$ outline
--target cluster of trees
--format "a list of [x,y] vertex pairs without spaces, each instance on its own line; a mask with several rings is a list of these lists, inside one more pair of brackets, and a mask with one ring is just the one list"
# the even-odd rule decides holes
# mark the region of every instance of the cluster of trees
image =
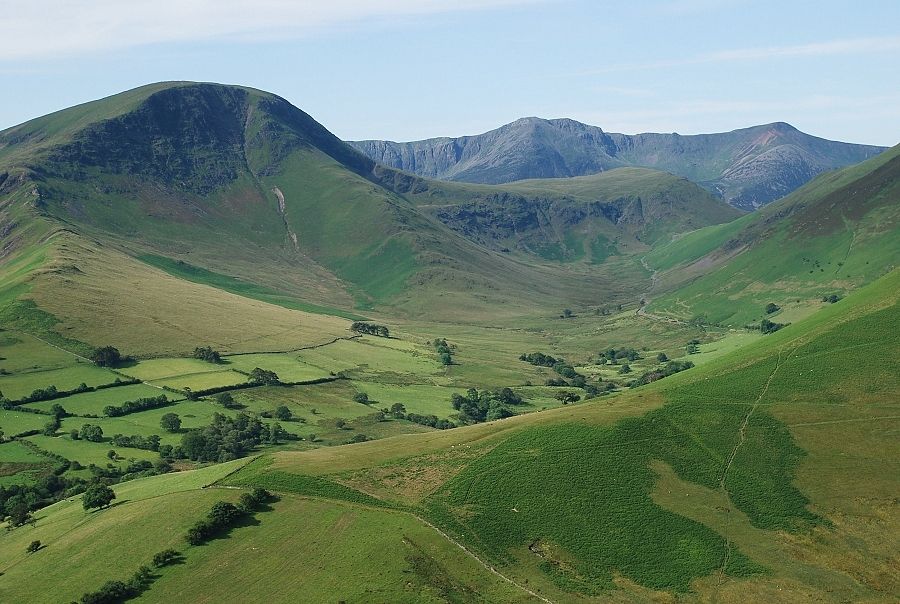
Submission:
[[632,382],[629,386],[633,388],[639,386],[667,377],[674,374],[694,367],[694,363],[690,361],[669,361],[666,365],[660,368],[645,372],[636,380]]
[[[33,484],[12,484],[8,486],[0,486],[0,518],[6,518],[10,527],[17,527],[33,522],[32,511],[53,503],[63,498],[77,494],[83,490],[85,481],[81,478],[73,479],[65,478],[54,472],[40,478]],[[56,469],[61,473],[68,469],[68,463]]]
[[51,385],[45,388],[36,389],[29,395],[25,396],[20,399],[20,403],[26,403],[42,401],[55,399],[65,395],[58,390],[55,385]]
[[456,424],[448,420],[439,418],[433,414],[429,415],[424,415],[413,413],[407,413],[405,407],[402,403],[394,403],[391,407],[380,412],[381,416],[376,418],[380,421],[384,420],[384,416],[389,415],[397,419],[404,420],[438,429],[448,429],[455,428]]
[[255,384],[266,385],[280,385],[281,382],[277,374],[273,371],[267,370],[257,367],[252,370],[249,374],[249,381]]
[[221,354],[213,349],[209,346],[204,347],[196,347],[193,352],[193,357],[196,359],[203,360],[212,363],[218,364],[222,362]]
[[491,421],[512,416],[514,414],[508,407],[523,404],[524,399],[509,388],[504,388],[492,391],[484,390],[480,392],[476,389],[470,387],[465,396],[454,393],[451,398],[451,403],[454,409],[458,411],[459,420],[465,424],[480,423],[486,421]]
[[121,354],[118,349],[112,346],[97,347],[92,352],[90,357],[92,362],[99,366],[114,368],[133,360],[131,357],[126,357]]
[[551,378],[546,381],[546,386],[563,387],[570,386],[582,389],[586,391],[588,396],[596,396],[602,389],[594,384],[589,384],[585,376],[577,372],[572,365],[561,358],[558,358],[539,352],[527,353],[520,355],[519,359],[536,366],[551,367],[561,378]]
[[93,424],[84,424],[77,433],[73,430],[71,435],[73,440],[83,439],[92,442],[96,442],[98,443],[103,441],[103,431],[100,426]]
[[264,489],[254,488],[253,490],[242,494],[237,505],[223,501],[216,502],[205,518],[198,521],[186,532],[185,539],[190,545],[201,545],[213,537],[232,527],[246,516],[252,514],[271,498],[271,494]]
[[119,406],[109,405],[105,406],[103,410],[104,415],[111,417],[118,417],[147,410],[159,408],[170,404],[168,399],[164,394],[156,397],[147,397],[125,402]]
[[841,300],[840,296],[836,294],[832,294],[827,296],[823,296],[822,301],[823,302],[825,302],[833,304]]
[[611,364],[617,364],[620,359],[627,359],[630,363],[641,358],[640,354],[636,349],[629,347],[628,348],[624,347],[616,348],[611,347],[597,354],[597,360],[598,364],[606,363]]
[[699,349],[700,339],[693,339],[688,342],[686,346],[686,350],[687,354],[696,354],[700,352]]
[[780,308],[777,304],[769,302],[765,307],[765,310],[766,314],[772,314],[780,310]]
[[80,604],[118,604],[141,594],[153,581],[153,573],[149,567],[142,565],[127,582],[114,580],[105,582],[98,591],[83,594],[80,600]]
[[759,331],[763,334],[768,334],[773,333],[788,325],[788,323],[781,323],[773,322],[767,319],[763,319],[760,323],[758,327]]
[[110,443],[118,447],[131,448],[154,451],[159,451],[160,447],[160,439],[159,435],[141,436],[143,435],[133,435],[129,436],[121,434],[115,434],[111,439]]
[[389,330],[386,326],[373,323],[363,322],[358,321],[351,324],[351,331],[362,334],[371,335],[380,337],[389,338],[390,336]]
[[446,366],[452,364],[452,351],[446,340],[446,339],[441,338],[433,340],[433,344],[435,349],[439,356],[441,363]]
[[164,461],[155,465],[145,460],[132,461],[123,470],[111,464],[104,468],[91,464],[88,468],[92,475],[90,481],[80,476],[67,477],[63,475],[69,469],[82,469],[81,465],[57,455],[49,455],[58,463],[49,474],[42,476],[31,485],[17,484],[0,487],[0,518],[7,518],[9,528],[13,528],[34,522],[31,512],[67,498],[83,493],[92,485],[107,485],[136,478],[168,472],[172,469]]
[[[278,423],[274,423],[271,427],[261,422],[259,418],[240,412],[234,419],[219,413],[215,413],[211,424],[205,427],[189,431],[183,435],[180,447],[165,452],[174,457],[184,457],[197,461],[229,461],[244,456],[261,443],[275,444],[296,437],[283,429]],[[165,444],[159,448],[162,456]]]
[[552,367],[557,364],[558,360],[552,356],[539,352],[533,353],[524,353],[518,358],[535,366]]

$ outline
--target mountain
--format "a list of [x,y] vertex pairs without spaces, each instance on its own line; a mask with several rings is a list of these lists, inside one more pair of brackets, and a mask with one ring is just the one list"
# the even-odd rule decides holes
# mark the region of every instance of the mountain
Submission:
[[[252,292],[257,299],[345,316],[388,306],[409,313],[511,313],[599,303],[593,291],[602,290],[609,301],[629,299],[630,281],[647,280],[640,269],[624,282],[613,264],[598,267],[607,257],[642,248],[659,236],[730,220],[738,214],[688,181],[656,171],[641,170],[568,181],[492,188],[430,181],[380,166],[333,136],[308,115],[275,95],[243,87],[178,82],[155,84],[46,116],[0,132],[0,193],[4,255],[25,254],[40,242],[72,240],[65,255],[57,242],[50,245],[49,256],[63,268],[42,271],[33,287],[46,305],[58,305],[63,289],[85,284],[88,266],[135,264],[143,266],[121,271],[145,275],[148,264],[179,278],[214,284],[234,293]],[[502,235],[488,237],[461,225],[474,205],[495,212],[520,211],[520,223]],[[86,318],[80,330],[90,332]]]
[[655,168],[685,177],[700,184],[737,208],[751,210],[784,196],[822,172],[860,162],[883,151],[883,147],[835,142],[808,135],[784,123],[761,125],[725,133],[682,136],[677,134],[648,134],[628,135],[604,132],[601,128],[566,119],[549,120],[532,117],[521,119],[484,134],[454,138],[439,138],[403,143],[374,140],[350,142],[355,148],[382,164],[430,178],[478,183],[504,183],[525,179],[582,176],[624,166]]

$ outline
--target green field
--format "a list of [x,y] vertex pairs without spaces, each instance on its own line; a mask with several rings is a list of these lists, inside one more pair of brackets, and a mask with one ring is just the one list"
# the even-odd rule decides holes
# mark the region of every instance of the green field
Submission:
[[[60,399],[52,401],[43,401],[24,405],[24,407],[48,411],[52,405],[59,404],[63,406],[67,413],[75,415],[89,415],[102,416],[104,407],[108,405],[120,405],[124,402],[146,397],[156,397],[163,393],[160,389],[142,384],[129,385],[76,394]],[[173,399],[178,397],[170,393],[168,396]]]

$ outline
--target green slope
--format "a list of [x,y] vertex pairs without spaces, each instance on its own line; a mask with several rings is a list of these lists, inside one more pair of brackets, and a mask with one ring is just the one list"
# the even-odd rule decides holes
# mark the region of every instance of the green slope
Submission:
[[[231,478],[232,484],[261,484],[291,492],[341,500],[358,498],[343,488],[309,490],[309,479],[289,474],[315,468],[320,484],[330,480],[379,494],[389,505],[408,505],[416,476],[429,467],[445,467],[438,482],[414,499],[427,517],[507,573],[553,599],[566,601],[578,594],[608,595],[617,588],[641,595],[643,589],[707,594],[711,586],[730,594],[765,593],[770,585],[783,585],[789,599],[803,592],[838,598],[881,600],[884,583],[872,576],[849,579],[844,572],[860,548],[869,548],[871,564],[884,573],[890,567],[892,534],[886,515],[876,522],[886,533],[871,532],[856,543],[853,536],[872,519],[855,501],[877,501],[898,487],[897,474],[880,470],[897,448],[889,442],[897,424],[898,361],[892,351],[897,347],[899,272],[895,272],[815,315],[744,349],[625,397],[652,411],[613,423],[603,402],[504,422],[504,430],[491,436],[461,428],[445,439],[443,453],[422,440],[423,457],[416,457],[417,437],[408,437],[402,452],[393,452],[390,441],[362,445],[350,460],[331,458],[342,469],[329,474],[327,462],[300,454],[279,456],[273,469],[250,467]],[[864,345],[873,362],[861,366],[847,362],[847,352]],[[828,460],[842,451],[853,462],[835,466]],[[691,500],[673,498],[671,489],[695,494]],[[871,479],[845,482],[853,470]],[[776,545],[790,534],[794,549]],[[840,433],[847,439],[838,444],[832,436]]]
[[[41,215],[55,229],[66,229],[137,258],[154,258],[155,266],[187,266],[207,284],[300,309],[356,317],[355,309],[397,309],[410,314],[487,316],[501,307],[504,314],[532,314],[562,307],[623,301],[645,286],[647,276],[632,256],[660,237],[730,219],[736,213],[694,185],[656,171],[630,170],[562,182],[517,183],[507,189],[430,182],[380,167],[333,136],[309,116],[275,95],[243,87],[177,82],[151,85],[38,119],[0,133],[0,205],[18,212],[18,221],[4,215],[6,250],[26,252],[27,242],[20,232]],[[514,207],[529,224],[497,233],[489,224],[472,230],[460,227],[471,207],[487,208],[486,223]],[[618,277],[624,270],[632,274],[624,283]]]
[[771,320],[786,322],[806,314],[817,307],[821,298],[832,294],[843,295],[892,269],[900,258],[900,239],[897,235],[900,192],[900,148],[894,148],[864,163],[820,177],[783,200],[731,223],[703,228],[654,249],[645,258],[648,265],[660,271],[660,293],[649,307],[651,311],[687,319],[701,315],[709,322],[740,326],[763,319],[765,305],[771,301],[786,309]]

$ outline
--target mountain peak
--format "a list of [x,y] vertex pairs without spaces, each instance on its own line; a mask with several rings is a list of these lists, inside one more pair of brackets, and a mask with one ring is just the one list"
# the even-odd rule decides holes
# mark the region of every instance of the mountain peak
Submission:
[[[784,196],[822,172],[856,163],[881,152],[885,148],[830,141],[805,134],[786,122],[775,122],[722,133],[691,135],[645,133],[637,135],[608,133],[599,128],[568,118],[544,119],[536,117],[525,117],[483,134],[453,139],[441,139],[441,150],[433,140],[398,143],[363,141],[349,143],[373,160],[426,177],[477,183],[498,184],[523,179],[581,176],[623,166],[654,168],[682,176],[702,185],[734,206],[743,209],[753,209]],[[443,151],[449,145],[453,153]]]

